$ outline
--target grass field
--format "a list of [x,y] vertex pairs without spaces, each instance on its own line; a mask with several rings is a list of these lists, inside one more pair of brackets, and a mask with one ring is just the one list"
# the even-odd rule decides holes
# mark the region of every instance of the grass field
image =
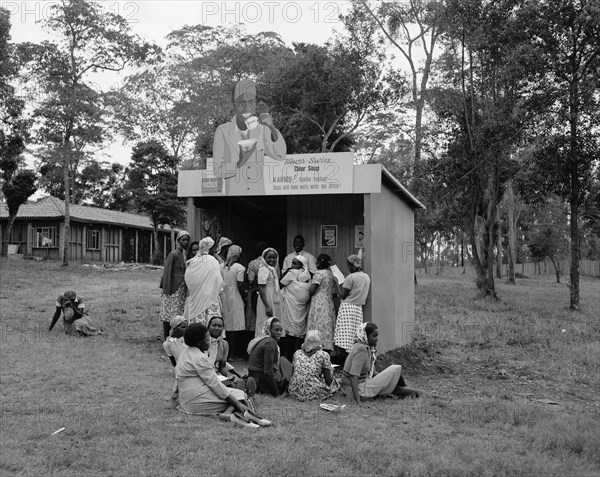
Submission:
[[[553,282],[552,278],[520,280],[516,287],[500,284],[498,303],[478,298],[470,278],[420,276],[415,303],[417,322],[413,346],[383,356],[382,363],[394,361],[404,365],[408,383],[429,393],[423,399],[399,401],[393,398],[349,406],[337,415],[320,410],[317,403],[299,403],[287,398],[258,397],[261,413],[275,421],[274,427],[248,431],[209,417],[187,416],[167,408],[173,376],[171,364],[163,359],[158,316],[160,270],[147,269],[118,271],[74,265],[66,269],[56,264],[1,259],[0,266],[1,475],[118,475],[283,475],[530,476],[591,476],[600,473],[600,280],[581,278],[582,313],[568,312],[568,289]],[[79,340],[65,336],[60,322],[51,333],[47,331],[57,294],[73,288],[84,298],[91,314],[103,323],[108,333],[100,337]],[[50,436],[64,426],[66,431]]]

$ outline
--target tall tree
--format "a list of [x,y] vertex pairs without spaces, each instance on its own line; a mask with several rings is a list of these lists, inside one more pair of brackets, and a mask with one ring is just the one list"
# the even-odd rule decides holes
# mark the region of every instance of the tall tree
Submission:
[[570,268],[570,309],[575,310],[580,309],[579,280],[579,263],[581,254],[580,207],[588,189],[593,161],[599,150],[597,135],[598,121],[598,92],[600,72],[600,6],[596,0],[529,0],[522,9],[523,27],[529,34],[540,60],[544,63],[543,73],[548,95],[557,98],[554,119],[557,129],[564,124],[564,132],[555,129],[552,140],[544,146],[555,151],[553,155],[541,154],[537,157],[543,161],[542,169],[549,171],[547,158],[553,158],[563,165],[567,174],[563,174],[562,167],[552,167],[557,173],[554,178],[568,195],[570,210],[571,263]]
[[[449,185],[448,191],[462,196],[462,209],[467,221],[473,264],[477,274],[477,284],[485,295],[496,297],[494,278],[494,255],[497,227],[497,207],[501,197],[503,183],[514,174],[515,166],[511,153],[522,133],[523,124],[531,120],[528,114],[528,73],[532,60],[523,35],[516,27],[514,2],[510,0],[492,3],[479,0],[459,1],[455,0],[447,2],[445,27],[446,35],[445,50],[438,61],[443,74],[433,96],[433,105],[438,115],[456,121],[447,152],[442,161],[447,174],[444,182]],[[483,225],[483,246],[479,245],[478,222]]]
[[63,164],[63,178],[65,197],[65,230],[63,256],[63,265],[68,265],[70,245],[70,216],[71,190],[73,183],[71,172],[73,161],[78,161],[85,157],[89,145],[101,145],[108,131],[103,124],[103,116],[108,112],[103,106],[103,96],[94,89],[90,74],[105,71],[121,71],[129,64],[143,60],[154,51],[153,47],[132,34],[126,19],[104,9],[97,3],[84,0],[61,0],[48,8],[48,16],[43,21],[45,28],[58,37],[56,43],[45,42],[40,45],[26,44],[21,48],[30,70],[37,78],[38,84],[42,84],[45,94],[34,114],[37,124],[37,142],[51,146],[53,157],[59,157]]
[[172,227],[182,224],[185,216],[184,202],[177,197],[177,161],[160,142],[153,140],[145,142],[138,143],[133,150],[130,164],[126,172],[127,178],[125,188],[131,195],[134,205],[139,212],[147,213],[150,217],[154,230],[155,249],[154,263],[161,262],[160,249],[158,238],[158,226],[167,224]]
[[28,123],[23,117],[24,102],[15,96],[15,88],[10,84],[16,73],[17,67],[14,56],[14,47],[10,42],[10,18],[9,13],[6,9],[0,8],[0,157],[1,189],[8,207],[9,218],[5,241],[0,248],[2,255],[6,254],[15,218],[21,205],[37,190],[36,183],[36,176],[33,171],[22,169],[23,163],[22,153],[25,147],[25,142],[28,136]]
[[381,1],[372,6],[368,0],[354,0],[354,15],[360,15],[361,11],[367,14],[379,27],[396,50],[406,62],[410,71],[410,93],[412,100],[411,106],[414,110],[414,162],[413,166],[415,170],[413,188],[417,192],[420,175],[419,168],[421,159],[423,136],[423,114],[428,91],[428,85],[432,70],[435,50],[442,31],[444,15],[444,3],[439,1],[410,0],[403,2],[391,2]]

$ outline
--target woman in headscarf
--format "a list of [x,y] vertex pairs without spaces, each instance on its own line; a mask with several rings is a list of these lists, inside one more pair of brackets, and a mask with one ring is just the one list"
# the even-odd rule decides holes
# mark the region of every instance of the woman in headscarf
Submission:
[[334,334],[334,344],[346,352],[350,352],[353,346],[358,328],[363,322],[363,307],[366,301],[368,295],[370,284],[370,277],[362,271],[362,257],[353,253],[347,259],[350,274],[345,279],[341,287],[336,278],[334,281],[338,294],[342,300],[338,313],[337,321]]
[[[175,374],[179,391],[180,409],[189,414],[211,415],[221,413],[233,422],[249,427],[258,427],[258,425],[270,425],[271,422],[263,419],[250,411],[245,404],[247,398],[245,392],[239,389],[229,388],[219,381],[211,358],[206,354],[210,346],[210,337],[207,327],[202,324],[197,323],[187,326],[184,336],[185,343],[189,347],[182,352],[175,369]],[[249,426],[250,421],[258,424]]]
[[63,294],[58,296],[56,300],[56,308],[48,331],[52,330],[62,313],[63,316],[63,323],[65,334],[76,336],[95,336],[103,333],[101,326],[96,323],[90,318],[85,309],[85,305],[80,297],[77,297],[76,291],[67,291]]
[[159,316],[163,324],[163,331],[165,340],[169,336],[170,328],[170,320],[178,315],[183,315],[184,311],[186,296],[186,285],[184,279],[187,258],[186,253],[190,240],[190,234],[184,230],[178,233],[176,240],[176,249],[169,254],[165,261],[163,273],[160,284],[162,291],[160,310]]
[[303,255],[298,255],[292,261],[291,266],[280,281],[282,298],[281,319],[286,335],[282,340],[280,347],[284,356],[291,361],[296,350],[300,348],[306,331],[307,317],[310,304],[310,277],[307,260]]
[[232,240],[226,237],[221,237],[214,251],[214,256],[219,262],[221,264],[225,263],[229,247],[233,244]]
[[376,356],[376,347],[378,340],[378,328],[374,323],[364,322],[357,330],[356,342],[345,361],[341,382],[341,390],[343,394],[360,404],[362,398],[370,398],[391,394],[403,397],[419,397],[419,391],[407,387],[402,372],[402,367],[398,365],[391,365],[380,373],[376,373],[374,367]]
[[256,382],[258,393],[267,393],[276,396],[286,391],[292,374],[292,367],[290,362],[284,357],[280,357],[280,351],[277,343],[283,334],[283,329],[280,321],[275,317],[270,317],[263,323],[260,334],[252,340],[250,342],[247,350],[249,355],[248,370],[249,374]]
[[189,294],[186,306],[185,315],[190,323],[201,323],[207,325],[209,319],[213,316],[222,316],[219,295],[223,287],[223,282],[218,261],[208,253],[213,244],[214,246],[214,239],[207,237],[200,241],[200,248],[198,254],[188,262],[185,272],[185,282],[188,288]]
[[310,330],[318,330],[323,341],[323,348],[327,351],[332,351],[335,325],[335,308],[333,298],[333,286],[334,288],[333,274],[330,268],[331,262],[331,257],[326,254],[320,254],[317,258],[317,270],[314,275],[310,287],[310,292],[311,296],[307,327]]
[[321,400],[326,399],[335,393],[339,388],[339,384],[333,377],[333,370],[330,359],[329,354],[323,350],[323,343],[319,331],[315,330],[309,330],[306,335],[304,342],[301,348],[295,352],[293,359],[293,372],[288,389],[291,396],[301,401],[310,400]]
[[259,295],[259,299],[257,302],[257,307],[255,331],[255,337],[261,336],[263,325],[267,319],[276,316],[281,317],[281,295],[279,283],[279,277],[276,268],[279,260],[279,256],[276,250],[269,247],[264,250],[261,256],[261,261],[258,273],[257,279]]
[[220,296],[225,327],[232,354],[236,356],[241,356],[245,352],[242,348],[243,334],[245,327],[244,300],[246,296],[244,276],[245,272],[245,267],[238,262],[243,249],[237,245],[231,245],[228,250],[226,260],[221,266],[221,273],[224,283],[224,288]]

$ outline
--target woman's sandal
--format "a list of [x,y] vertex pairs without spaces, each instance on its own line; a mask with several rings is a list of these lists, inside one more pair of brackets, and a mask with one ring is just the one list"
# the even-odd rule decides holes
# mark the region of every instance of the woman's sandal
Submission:
[[257,429],[261,427],[257,424],[246,420],[243,414],[239,412],[236,412],[231,415],[230,420],[232,422],[237,425],[244,427],[253,429]]
[[272,422],[266,419],[259,416],[259,415],[249,409],[244,412],[243,416],[245,420],[256,424],[262,427],[266,427],[271,426]]

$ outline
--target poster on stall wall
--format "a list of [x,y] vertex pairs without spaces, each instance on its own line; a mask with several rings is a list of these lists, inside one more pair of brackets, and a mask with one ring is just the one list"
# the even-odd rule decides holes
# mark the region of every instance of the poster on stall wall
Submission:
[[364,225],[357,225],[355,226],[354,235],[354,247],[357,248],[364,248]]
[[321,225],[321,248],[337,248],[337,225]]

